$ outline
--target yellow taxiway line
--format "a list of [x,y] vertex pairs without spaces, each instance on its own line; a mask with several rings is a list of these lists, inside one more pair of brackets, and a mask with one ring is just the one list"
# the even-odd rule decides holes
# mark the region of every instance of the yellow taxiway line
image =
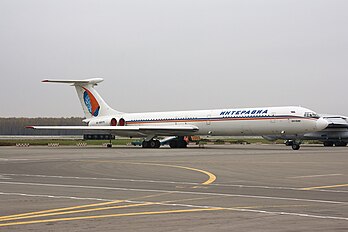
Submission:
[[[185,201],[190,200],[194,200],[207,199],[205,198],[191,198],[187,199],[184,199],[168,201],[160,202],[147,202],[132,204],[117,206],[104,207],[79,210],[72,210],[74,209],[78,209],[92,207],[97,206],[114,204],[124,202],[127,200],[118,200],[107,202],[92,204],[77,206],[69,207],[54,209],[32,212],[20,214],[4,216],[0,217],[0,221],[11,221],[25,219],[41,217],[45,217],[61,215],[81,213],[91,212],[98,211],[116,209],[144,206],[151,205],[156,205],[156,204],[160,205],[172,202]],[[156,194],[143,197],[135,198],[136,199],[158,196],[164,194]]]
[[[115,217],[135,216],[154,215],[168,214],[177,213],[189,213],[196,212],[213,211],[217,211],[224,210],[233,211],[241,209],[254,209],[268,207],[268,208],[287,207],[302,207],[308,205],[276,205],[270,206],[264,205],[262,206],[248,206],[240,207],[226,208],[222,207],[204,208],[181,210],[152,211],[138,212],[132,213],[114,214],[100,215],[84,216],[64,218],[48,219],[28,221],[15,222],[11,222],[0,224],[0,227],[19,225],[37,224],[39,223],[56,222],[69,221],[80,220],[97,219]],[[142,205],[161,204],[160,202],[156,203],[152,202],[146,202],[148,203],[130,205],[120,206],[125,208],[130,207],[140,206]],[[37,215],[40,216],[54,216],[52,215]],[[110,206],[105,208],[111,208]],[[71,213],[77,213],[76,211]],[[19,219],[24,219],[23,217]],[[98,209],[94,209],[97,211]],[[15,220],[17,219],[12,219]]]
[[306,190],[321,189],[336,188],[340,187],[344,187],[348,186],[348,184],[341,184],[337,185],[323,186],[321,186],[311,187],[301,188],[301,190]]
[[53,216],[70,214],[81,213],[91,212],[98,211],[114,209],[118,209],[143,206],[149,205],[153,205],[157,203],[152,203],[148,202],[150,203],[143,203],[126,205],[116,206],[104,207],[100,208],[96,208],[80,210],[76,210],[59,212],[54,213],[40,214],[26,216],[14,217],[5,219],[1,219],[0,221],[11,221],[24,219],[42,217],[46,217]]
[[183,166],[173,165],[166,164],[152,163],[133,162],[121,162],[97,160],[90,161],[82,160],[81,161],[85,162],[89,162],[116,163],[130,164],[137,165],[143,165],[154,166],[167,167],[183,169],[197,172],[202,173],[208,176],[210,178],[204,182],[200,184],[204,185],[209,185],[216,181],[216,176],[212,173],[207,171],[195,168]]
[[[61,208],[51,209],[47,210],[35,211],[26,213],[3,216],[0,216],[0,221],[15,220],[19,217],[24,217],[33,215],[37,215],[42,216],[48,213],[52,213],[56,212],[67,211],[67,212],[70,210],[86,208],[98,206],[102,206],[120,203],[125,202],[132,200],[136,200],[153,197],[170,194],[172,193],[159,193],[161,194],[157,194],[149,195],[128,200],[117,200],[91,204],[74,206]],[[11,219],[13,218],[17,218],[15,219]]]
[[[85,209],[86,208],[98,206],[102,206],[120,203],[126,200],[116,200],[114,201],[84,205],[61,208],[32,212],[13,215],[4,216],[0,216],[0,221],[10,221],[33,218],[41,217],[45,217],[70,214],[81,213],[96,211],[125,208],[157,204],[161,203],[153,203],[151,202],[135,204],[127,205],[122,205],[97,208]],[[96,216],[87,216],[67,218],[49,219],[32,221],[18,222],[13,222],[0,224],[0,226],[19,225],[49,222],[65,221],[78,220],[98,218],[115,217],[127,216],[146,215],[165,214],[172,213],[195,212],[213,210],[221,210],[224,208],[211,208],[207,209],[206,208],[202,209],[178,210],[167,211],[147,212],[143,212],[123,214],[98,215]],[[155,166],[176,168],[188,170],[197,172],[202,173],[208,176],[208,179],[204,182],[200,185],[209,185],[216,181],[216,176],[212,173],[207,171],[195,168],[183,166],[164,164],[154,163],[132,162],[113,162],[116,163],[122,163],[136,165],[142,165]],[[100,160],[94,161],[88,161],[82,160],[85,162],[105,162],[110,163],[110,161],[104,161]]]
[[79,217],[63,218],[52,219],[38,220],[33,221],[13,222],[0,224],[0,227],[8,226],[21,225],[33,224],[42,223],[54,222],[69,221],[79,220],[92,219],[99,219],[103,218],[120,217],[131,216],[152,215],[170,214],[177,213],[188,213],[195,212],[210,211],[225,210],[222,208],[205,208],[201,209],[197,209],[177,210],[160,211],[144,212],[128,213],[118,214],[99,215],[91,216],[83,216]]
[[49,213],[64,211],[76,209],[86,208],[90,207],[106,205],[114,204],[124,202],[124,200],[116,200],[114,201],[99,203],[84,205],[75,206],[69,207],[61,208],[46,210],[39,211],[26,213],[12,215],[6,216],[2,216],[0,217],[0,221],[3,221],[9,219],[15,218],[28,216],[35,215],[39,215]]

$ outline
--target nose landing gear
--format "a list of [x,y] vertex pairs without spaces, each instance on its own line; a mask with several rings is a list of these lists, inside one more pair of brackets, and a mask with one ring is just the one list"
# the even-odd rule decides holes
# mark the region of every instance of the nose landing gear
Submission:
[[288,139],[285,143],[286,146],[291,146],[293,150],[298,150],[300,149],[301,141],[289,140]]

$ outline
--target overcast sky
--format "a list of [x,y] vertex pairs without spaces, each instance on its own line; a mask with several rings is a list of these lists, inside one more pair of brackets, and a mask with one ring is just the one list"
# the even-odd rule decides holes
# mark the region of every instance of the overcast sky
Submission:
[[80,79],[103,76],[104,81],[96,88],[110,106],[120,111],[130,112],[228,108],[266,106],[299,105],[312,109],[319,113],[327,113],[348,115],[347,91],[348,87],[348,1],[340,0],[183,0],[0,0],[0,105],[2,117],[37,116],[84,116],[74,89],[68,86],[40,83],[44,78]]

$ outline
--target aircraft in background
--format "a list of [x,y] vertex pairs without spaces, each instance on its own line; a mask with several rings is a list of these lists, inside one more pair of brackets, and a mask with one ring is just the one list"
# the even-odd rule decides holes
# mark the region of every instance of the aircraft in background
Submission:
[[328,125],[325,129],[320,131],[297,135],[271,135],[263,136],[266,140],[273,141],[280,139],[286,140],[285,144],[291,147],[295,140],[298,143],[303,140],[318,140],[322,142],[324,146],[347,146],[348,142],[348,117],[344,116],[336,115],[322,115],[323,118],[328,121]]
[[[93,78],[84,80],[44,80],[43,82],[70,84],[75,87],[83,109],[86,119],[87,126],[30,126],[27,128],[50,130],[68,130],[99,131],[114,135],[126,137],[135,137],[144,138],[142,145],[143,148],[159,148],[161,144],[157,137],[160,136],[176,136],[169,142],[170,148],[183,148],[187,147],[187,143],[184,138],[186,136],[201,135],[220,136],[234,136],[273,135],[302,134],[312,132],[319,131],[327,127],[328,122],[311,110],[301,107],[292,106],[282,107],[267,107],[249,108],[206,110],[162,112],[140,113],[125,113],[114,110],[103,100],[94,87],[104,79],[100,78]],[[300,143],[293,142],[292,148],[297,151],[300,147]]]

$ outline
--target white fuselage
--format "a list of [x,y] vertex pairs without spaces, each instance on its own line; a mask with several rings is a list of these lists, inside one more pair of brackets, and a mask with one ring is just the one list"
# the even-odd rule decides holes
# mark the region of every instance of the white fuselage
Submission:
[[[305,108],[291,106],[289,107],[272,107],[250,108],[227,109],[209,110],[185,111],[162,112],[142,113],[130,113],[113,116],[119,120],[122,118],[126,121],[126,126],[155,126],[186,125],[195,126],[199,128],[198,132],[193,132],[188,135],[234,136],[253,135],[258,135],[297,134],[322,130],[327,124],[324,123],[318,124],[318,121],[323,120],[316,117],[312,117],[307,115],[316,115],[314,112]],[[94,118],[93,125],[99,125],[103,126],[106,121],[103,117]],[[142,134],[126,132],[123,136],[140,136]]]
[[[312,132],[319,131],[327,127],[328,122],[309,109],[291,106],[287,107],[271,107],[249,108],[206,110],[144,113],[122,113],[111,108],[101,97],[94,88],[99,83],[103,81],[102,77],[82,80],[42,80],[46,83],[57,83],[72,84],[75,88],[83,109],[86,118],[84,122],[88,123],[88,126],[29,126],[26,128],[48,130],[75,130],[90,131],[128,137],[141,137],[145,138],[142,144],[142,148],[158,148],[162,145],[156,137],[163,136],[168,136],[177,137],[169,143],[171,148],[183,148],[188,145],[183,136],[198,135],[227,136],[261,135],[272,135],[301,134]],[[299,143],[294,143],[292,147],[295,151],[299,149]]]

